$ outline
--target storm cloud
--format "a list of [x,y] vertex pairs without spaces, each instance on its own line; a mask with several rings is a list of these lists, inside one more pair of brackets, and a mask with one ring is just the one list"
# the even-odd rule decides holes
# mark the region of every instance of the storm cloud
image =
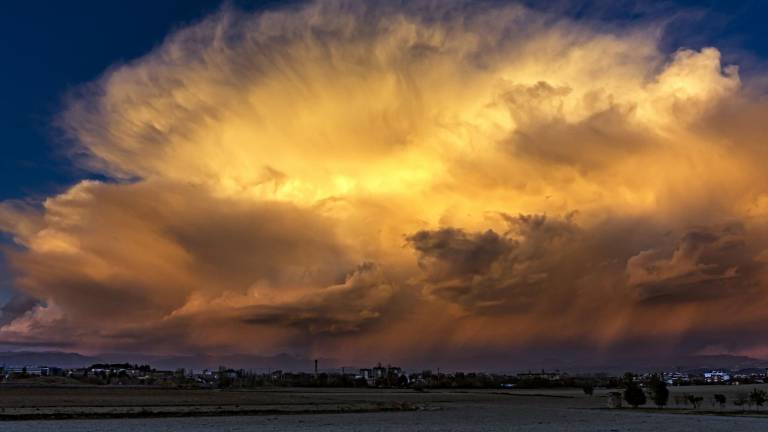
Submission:
[[[517,4],[486,3],[316,1],[251,13],[229,7],[169,35],[161,45],[144,56],[115,67],[69,94],[56,125],[76,164],[106,180],[83,180],[51,198],[0,203],[0,227],[15,244],[4,251],[19,295],[2,308],[0,342],[62,344],[83,350],[141,350],[154,353],[292,353],[357,360],[420,358],[568,343],[599,350],[648,339],[675,351],[685,339],[685,351],[722,346],[722,334],[751,334],[766,323],[768,178],[764,168],[766,103],[714,47],[683,48],[670,54],[660,48],[664,24],[647,20],[618,30],[594,20],[580,21]],[[744,353],[765,351],[759,338],[741,338],[727,349]]]

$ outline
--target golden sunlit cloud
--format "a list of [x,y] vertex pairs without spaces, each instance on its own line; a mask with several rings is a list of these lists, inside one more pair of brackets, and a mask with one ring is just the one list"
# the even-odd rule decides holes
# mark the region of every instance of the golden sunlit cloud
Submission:
[[[461,2],[416,3],[407,7],[365,2],[323,1],[254,14],[228,8],[172,35],[145,57],[111,69],[70,97],[59,122],[78,162],[114,181],[84,181],[41,203],[0,203],[0,229],[10,233],[20,248],[7,251],[21,296],[3,315],[0,337],[5,341],[65,342],[85,350],[138,349],[156,352],[298,352],[349,359],[425,357],[446,347],[492,351],[573,340],[597,348],[653,336],[670,344],[695,333],[704,347],[717,341],[716,334],[763,325],[767,296],[765,216],[768,212],[768,183],[762,163],[765,105],[742,88],[737,66],[723,65],[717,48],[681,49],[669,57],[658,48],[662,27],[646,24],[618,32],[513,5],[483,7]],[[756,340],[735,340],[733,350],[761,349]]]

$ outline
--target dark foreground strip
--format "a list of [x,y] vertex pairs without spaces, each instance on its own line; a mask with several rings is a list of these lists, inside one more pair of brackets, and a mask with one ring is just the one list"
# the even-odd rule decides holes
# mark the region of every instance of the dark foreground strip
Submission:
[[551,398],[555,398],[574,399],[576,396],[568,395],[544,394],[526,393],[522,393],[500,392],[495,392],[494,394],[504,395],[508,396],[525,397],[532,397]]
[[719,416],[727,417],[768,418],[768,411],[744,410],[739,411],[717,410],[699,410],[688,408],[652,408],[640,407],[636,408],[626,407],[617,408],[603,407],[596,407],[592,408],[578,408],[580,409],[618,411],[641,412],[658,414],[681,415]]
[[261,416],[284,415],[331,414],[362,413],[408,411],[416,411],[424,408],[407,404],[403,405],[369,408],[331,409],[285,410],[217,410],[195,411],[156,411],[146,410],[130,412],[100,413],[77,412],[73,413],[40,413],[18,414],[0,414],[0,421],[62,420],[99,419],[148,418],[209,417],[234,416]]

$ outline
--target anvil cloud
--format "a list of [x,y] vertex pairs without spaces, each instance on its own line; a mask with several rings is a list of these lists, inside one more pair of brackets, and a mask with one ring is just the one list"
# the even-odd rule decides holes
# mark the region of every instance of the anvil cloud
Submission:
[[76,162],[109,181],[84,181],[42,202],[0,203],[0,226],[18,246],[6,249],[19,295],[2,310],[0,337],[3,343],[65,345],[85,350],[138,350],[161,353],[198,352],[276,353],[285,351],[353,360],[414,359],[572,344],[603,351],[632,341],[659,350],[714,350],[758,354],[766,352],[755,332],[767,325],[768,295],[768,171],[764,170],[767,104],[742,84],[737,66],[723,64],[717,48],[681,49],[669,55],[658,48],[664,26],[650,21],[617,30],[593,21],[578,22],[518,5],[483,5],[459,2],[420,2],[396,6],[384,2],[320,1],[253,14],[229,8],[172,34],[147,56],[111,69],[70,96],[57,122]]

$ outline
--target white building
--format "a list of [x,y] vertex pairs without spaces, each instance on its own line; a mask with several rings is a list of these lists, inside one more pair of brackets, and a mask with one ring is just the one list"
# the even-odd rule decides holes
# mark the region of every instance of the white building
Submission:
[[712,383],[728,382],[731,380],[731,376],[727,373],[718,371],[713,371],[704,373],[704,378],[705,382]]

